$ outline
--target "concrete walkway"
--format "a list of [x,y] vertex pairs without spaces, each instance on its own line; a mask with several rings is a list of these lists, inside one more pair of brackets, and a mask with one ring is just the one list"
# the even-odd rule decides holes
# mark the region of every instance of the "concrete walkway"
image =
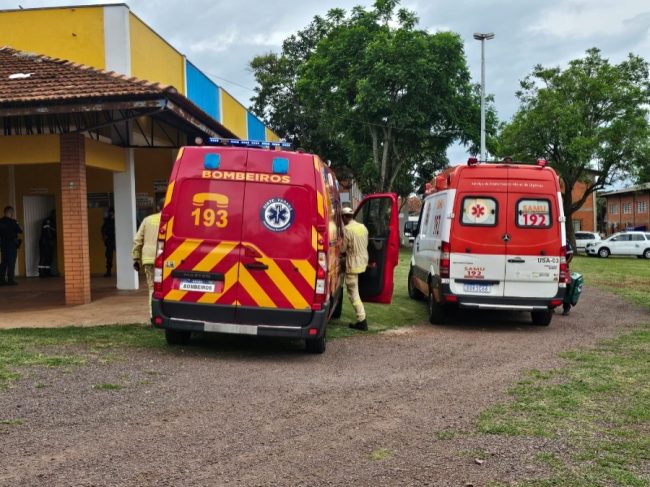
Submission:
[[146,283],[143,278],[138,291],[120,291],[116,289],[115,278],[91,277],[92,300],[90,304],[75,306],[65,306],[64,301],[64,283],[62,278],[18,278],[18,286],[0,286],[0,329],[26,327],[94,326],[99,325],[116,324],[144,323],[149,322]]

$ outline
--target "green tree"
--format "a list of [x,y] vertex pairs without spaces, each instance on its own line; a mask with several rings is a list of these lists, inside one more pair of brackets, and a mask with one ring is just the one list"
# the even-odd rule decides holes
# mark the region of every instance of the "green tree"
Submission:
[[[521,87],[517,94],[521,104],[512,121],[505,125],[500,135],[499,146],[501,152],[522,160],[533,160],[540,156],[546,158],[564,182],[563,196],[567,235],[571,242],[576,244],[571,217],[595,191],[636,174],[639,168],[648,164],[650,154],[648,142],[650,135],[648,116],[648,105],[650,98],[649,65],[643,58],[630,54],[622,63],[614,65],[602,57],[599,49],[593,48],[586,52],[585,57],[571,61],[565,69],[538,66],[520,83]],[[575,202],[572,198],[572,190],[579,181],[586,182],[586,193]]]
[[[284,41],[282,53],[255,58],[251,64],[259,85],[252,109],[283,137],[332,161],[335,166],[347,166],[364,191],[397,191],[401,194],[410,194],[420,181],[447,164],[445,154],[448,147],[457,140],[475,149],[479,138],[480,116],[479,90],[471,82],[460,37],[455,33],[444,32],[432,34],[416,28],[417,18],[413,12],[398,8],[399,0],[377,0],[372,9],[356,7],[347,13],[339,9],[331,10],[325,18],[316,17],[308,27]],[[496,117],[491,104],[488,116],[490,130],[494,131]]]

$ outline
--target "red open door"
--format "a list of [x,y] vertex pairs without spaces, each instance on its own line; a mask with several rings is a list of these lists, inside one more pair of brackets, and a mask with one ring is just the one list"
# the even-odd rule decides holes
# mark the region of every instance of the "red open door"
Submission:
[[369,241],[368,245],[369,261],[367,270],[359,276],[359,292],[363,301],[388,304],[392,302],[394,269],[398,262],[399,254],[399,224],[397,194],[392,193],[368,195],[359,205],[355,214],[355,219],[367,227],[369,235]]

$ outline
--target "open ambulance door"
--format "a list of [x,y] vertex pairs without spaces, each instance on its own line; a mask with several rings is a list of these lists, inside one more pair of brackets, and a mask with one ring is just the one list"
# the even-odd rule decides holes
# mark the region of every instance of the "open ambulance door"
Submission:
[[363,301],[388,304],[392,302],[394,269],[398,262],[399,254],[399,224],[397,195],[393,193],[373,194],[363,199],[355,213],[355,219],[367,227],[369,240],[368,244],[369,262],[366,271],[359,276],[359,292]]

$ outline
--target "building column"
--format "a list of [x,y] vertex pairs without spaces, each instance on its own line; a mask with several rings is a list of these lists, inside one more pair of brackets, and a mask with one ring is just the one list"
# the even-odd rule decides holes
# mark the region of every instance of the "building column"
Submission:
[[131,253],[136,230],[136,206],[135,183],[134,149],[125,149],[126,159],[125,163],[126,171],[113,174],[113,181],[116,239],[116,256],[117,288],[121,290],[137,290],[139,287],[138,274],[134,271]]
[[65,299],[67,305],[85,304],[91,302],[90,267],[88,229],[87,194],[85,156],[85,140],[82,134],[61,134],[60,139],[61,188],[64,268],[65,274]]

